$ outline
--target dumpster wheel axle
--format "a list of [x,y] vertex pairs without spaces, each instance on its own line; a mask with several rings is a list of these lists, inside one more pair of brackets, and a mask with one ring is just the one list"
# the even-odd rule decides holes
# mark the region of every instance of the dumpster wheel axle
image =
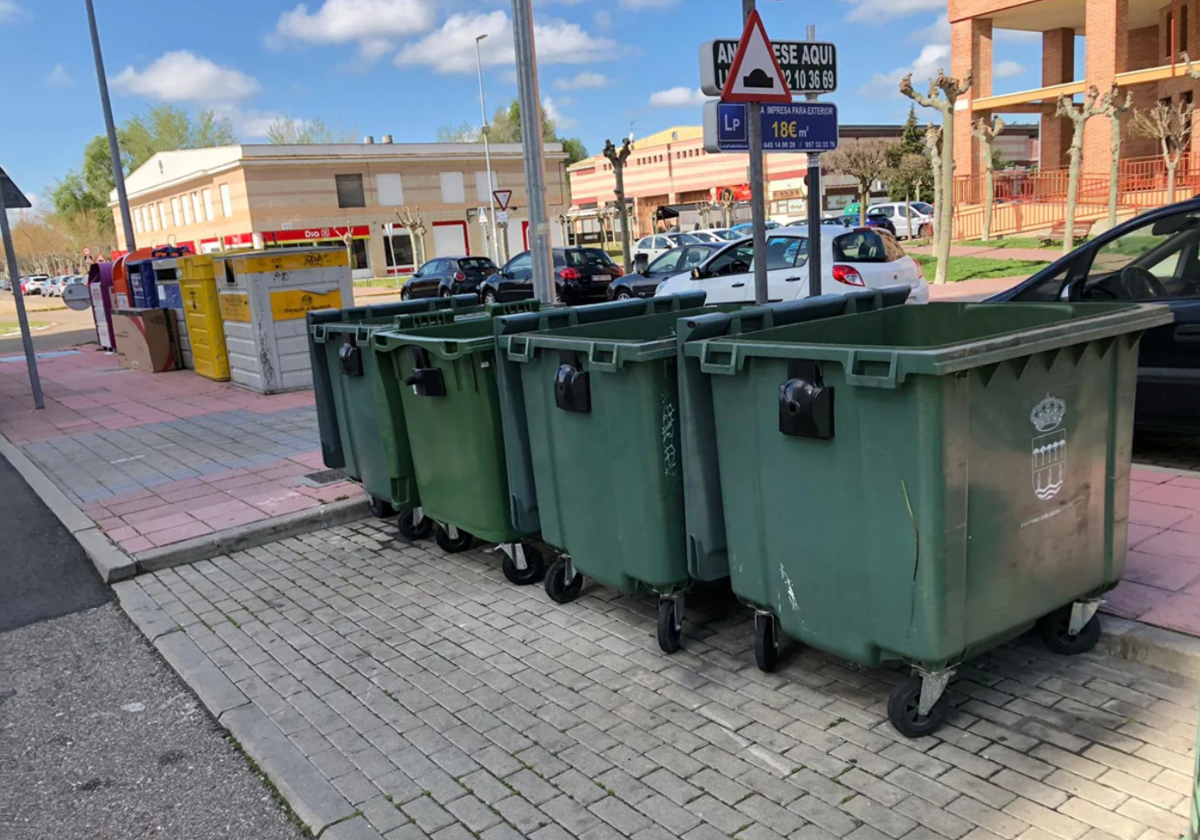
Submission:
[[657,640],[661,650],[668,654],[676,652],[680,648],[684,610],[684,594],[680,592],[674,595],[660,598],[657,616]]
[[435,542],[444,551],[451,554],[462,552],[471,547],[475,539],[473,535],[452,525],[443,525],[439,524],[435,532]]
[[502,569],[507,580],[515,585],[522,586],[536,583],[542,579],[546,572],[545,562],[540,551],[529,541],[501,545],[503,560]]
[[403,512],[399,517],[397,525],[400,535],[409,542],[428,539],[433,532],[435,525],[433,520],[423,515],[420,508]]
[[370,499],[370,509],[373,516],[380,519],[388,519],[397,513],[390,503],[376,497],[371,496]]
[[754,618],[754,650],[756,663],[760,670],[767,673],[773,672],[777,664],[779,647],[779,637],[776,617],[772,613],[756,612]]
[[[1052,652],[1062,655],[1078,655],[1092,650],[1098,642],[1101,634],[1100,620],[1096,612],[1100,604],[1099,599],[1091,602],[1077,602],[1044,617],[1040,623],[1041,634],[1046,645]],[[1073,633],[1072,628],[1081,625]]]
[[547,570],[544,587],[547,594],[554,602],[563,604],[573,602],[580,595],[584,577],[575,570],[569,556],[560,556]]
[[893,688],[888,700],[888,717],[894,728],[901,734],[909,738],[917,738],[932,734],[942,726],[948,711],[949,704],[945,689],[953,670],[932,674],[915,673]]

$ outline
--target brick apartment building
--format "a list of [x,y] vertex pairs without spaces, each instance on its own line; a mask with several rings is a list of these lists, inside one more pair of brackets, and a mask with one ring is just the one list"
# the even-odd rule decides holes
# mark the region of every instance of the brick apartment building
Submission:
[[[981,173],[981,148],[968,129],[973,120],[995,114],[1041,116],[1041,169],[1050,170],[1066,166],[1073,128],[1069,120],[1054,115],[1060,95],[1082,96],[1091,84],[1106,93],[1114,83],[1133,94],[1135,108],[1145,109],[1160,101],[1191,101],[1198,84],[1187,76],[1178,54],[1190,49],[1193,55],[1200,55],[1200,0],[948,0],[952,36],[951,73],[960,78],[973,71],[975,84],[958,105],[954,154],[959,177]],[[993,95],[993,34],[1000,29],[1042,33],[1042,85],[1038,89]],[[1082,169],[1088,173],[1107,173],[1112,163],[1110,119],[1099,115],[1086,124]],[[1159,152],[1154,141],[1136,137],[1126,129],[1121,158],[1151,157]],[[1084,36],[1084,78],[1075,78],[1077,36]]]

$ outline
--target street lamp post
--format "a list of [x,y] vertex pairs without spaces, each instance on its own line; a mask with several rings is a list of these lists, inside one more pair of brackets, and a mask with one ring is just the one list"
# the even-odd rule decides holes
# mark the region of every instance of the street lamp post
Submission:
[[490,208],[489,227],[492,249],[492,258],[498,265],[499,261],[498,234],[499,229],[497,223],[494,193],[496,186],[494,179],[490,158],[489,127],[482,73],[481,42],[489,36],[485,33],[475,37],[481,108],[483,123],[482,127],[488,183],[489,204]]
[[114,178],[125,241],[126,250],[132,253],[136,248],[133,223],[127,196],[119,146],[114,122],[100,43],[95,13],[92,0],[85,0],[88,17],[98,83],[112,163]]

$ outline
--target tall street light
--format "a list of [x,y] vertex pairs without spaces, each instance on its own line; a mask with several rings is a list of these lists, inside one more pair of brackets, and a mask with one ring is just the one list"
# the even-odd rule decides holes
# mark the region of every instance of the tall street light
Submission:
[[477,61],[482,119],[483,123],[482,127],[488,183],[489,204],[491,213],[489,229],[491,234],[492,256],[493,261],[498,265],[499,261],[498,235],[499,227],[496,215],[494,192],[496,186],[490,159],[489,128],[482,73],[481,42],[489,36],[485,33],[476,37]]
[[85,0],[88,17],[100,94],[109,144],[120,213],[123,227],[126,251],[132,252],[136,250],[133,224],[126,191],[123,170],[114,122],[94,9],[92,0]]

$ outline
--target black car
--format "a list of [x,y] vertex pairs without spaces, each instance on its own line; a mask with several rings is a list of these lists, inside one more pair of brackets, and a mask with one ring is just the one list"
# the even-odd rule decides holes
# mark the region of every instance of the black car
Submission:
[[[570,305],[604,301],[610,282],[624,273],[606,252],[597,248],[572,247],[553,249],[557,299]],[[533,259],[530,251],[525,251],[513,258],[496,274],[489,276],[478,286],[482,303],[529,299],[534,297],[532,275]]]
[[407,300],[415,298],[444,297],[466,293],[476,293],[483,279],[499,271],[492,260],[486,257],[465,256],[439,257],[428,261],[406,281],[401,291],[402,299]]
[[[896,230],[893,222],[881,213],[869,213],[866,218],[866,227],[877,227],[888,231],[896,237]],[[821,224],[835,226],[840,225],[847,228],[855,228],[861,226],[861,219],[858,213],[830,219],[824,219]],[[807,223],[803,221],[802,225]]]
[[1135,410],[1135,428],[1146,431],[1194,434],[1200,429],[1200,198],[1150,211],[1091,240],[1017,286],[989,299],[989,302],[1131,301],[1166,304],[1175,315],[1175,323],[1148,330],[1141,340]]
[[681,273],[689,272],[709,258],[714,252],[728,244],[726,241],[719,243],[698,243],[676,248],[661,255],[647,266],[643,271],[617,278],[609,287],[607,295],[610,300],[653,297],[657,288],[664,280]]

